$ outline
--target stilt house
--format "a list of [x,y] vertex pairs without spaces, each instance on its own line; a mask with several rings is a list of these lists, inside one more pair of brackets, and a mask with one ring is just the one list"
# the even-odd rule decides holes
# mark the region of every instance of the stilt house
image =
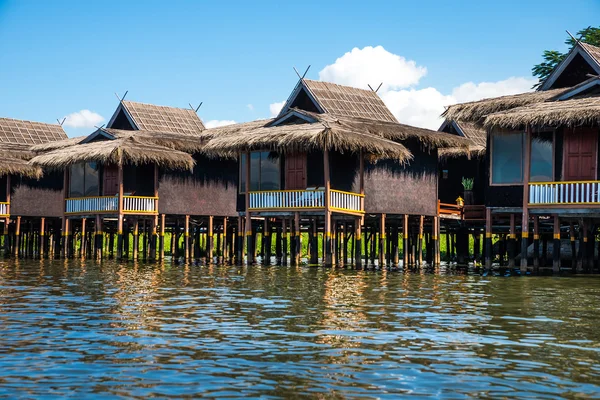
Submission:
[[[194,110],[146,104],[122,100],[106,127],[98,129],[88,136],[34,147],[40,154],[31,161],[36,165],[63,170],[65,183],[63,228],[69,243],[76,228],[82,241],[78,254],[96,252],[98,256],[102,254],[104,231],[110,231],[108,249],[112,254],[114,232],[117,236],[117,257],[129,256],[129,237],[133,236],[133,259],[138,255],[138,236],[142,230],[150,238],[144,241],[144,255],[155,259],[157,248],[156,239],[160,229],[158,248],[160,258],[165,254],[164,232],[166,228],[171,227],[173,242],[170,247],[175,255],[190,258],[200,252],[192,243],[201,226],[208,239],[205,248],[212,261],[212,238],[214,218],[218,218],[224,247],[227,234],[226,218],[235,215],[237,164],[233,161],[210,161],[199,153],[202,141],[200,136],[204,126]],[[74,251],[72,244],[66,244],[63,250],[68,253]],[[95,233],[94,246],[90,237],[92,228]],[[178,249],[181,235],[184,249]]]
[[[578,269],[597,267],[593,247],[596,224],[600,219],[599,178],[600,168],[598,163],[600,120],[600,80],[597,75],[600,71],[600,48],[578,42],[568,55],[540,87],[539,91],[450,106],[444,116],[450,121],[481,123],[487,130],[486,183],[486,263],[489,269],[493,259],[491,242],[493,233],[507,233],[508,266],[514,265],[516,256],[520,253],[521,267],[525,272],[531,264],[535,268],[545,265],[546,251],[540,258],[540,239],[544,250],[549,237],[554,240],[552,268],[556,273],[562,267]],[[571,263],[561,263],[561,237],[571,238]],[[508,232],[495,226],[509,226]],[[579,236],[579,252],[574,246]],[[519,221],[521,241],[517,240]],[[532,243],[533,253],[527,250]]]
[[[422,261],[421,245],[426,238],[430,249],[426,256],[433,262],[437,239],[438,148],[455,147],[468,148],[468,141],[454,136],[400,124],[375,92],[324,82],[300,79],[277,117],[270,119],[212,129],[203,132],[209,139],[204,150],[226,156],[239,156],[240,175],[237,208],[240,213],[239,232],[246,231],[248,258],[251,262],[259,251],[255,246],[257,231],[263,232],[263,262],[270,262],[271,236],[274,231],[277,236],[277,259],[286,261],[287,253],[287,231],[292,234],[291,244],[292,262],[299,263],[302,231],[309,234],[310,262],[319,262],[319,247],[324,248],[323,261],[328,264],[348,262],[349,254],[359,266],[365,259],[373,263],[377,258],[380,265],[399,265],[399,234],[403,235],[405,264]],[[429,229],[424,238],[424,220]],[[322,232],[323,246],[317,243]],[[245,249],[238,247],[239,254]]]
[[[44,237],[45,233],[55,229],[57,233],[61,230],[53,225],[57,218],[62,217],[62,180],[60,175],[49,171],[43,171],[38,167],[29,164],[27,160],[31,159],[34,155],[30,148],[33,145],[65,139],[66,134],[60,125],[35,122],[6,118],[0,118],[0,217],[3,223],[4,245],[6,254],[31,254],[35,251],[43,252],[44,248],[39,248],[39,239]],[[22,235],[27,235],[27,243],[20,240]]]

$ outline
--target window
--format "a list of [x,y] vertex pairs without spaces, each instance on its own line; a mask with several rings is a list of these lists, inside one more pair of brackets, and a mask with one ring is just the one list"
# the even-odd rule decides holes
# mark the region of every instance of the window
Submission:
[[99,193],[99,180],[98,167],[96,163],[81,163],[72,165],[70,171],[70,182],[69,189],[70,197],[80,197],[97,196]]
[[553,132],[543,132],[541,133],[534,133],[532,137],[531,146],[530,175],[530,182],[548,182],[554,180],[553,173]]
[[[281,185],[280,170],[280,160],[277,154],[273,152],[252,152],[250,155],[250,191],[280,190]],[[239,189],[240,193],[244,193],[246,186],[246,155],[242,154],[240,161],[240,185]]]
[[498,134],[492,135],[492,184],[518,184],[523,182],[523,163],[524,133],[511,133],[509,134]]

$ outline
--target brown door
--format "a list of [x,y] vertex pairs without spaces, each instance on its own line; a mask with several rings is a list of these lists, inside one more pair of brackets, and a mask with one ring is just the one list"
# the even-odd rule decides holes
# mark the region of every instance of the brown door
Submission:
[[119,186],[118,177],[118,167],[115,165],[109,165],[104,168],[103,188],[103,192],[105,196],[112,196],[117,194]]
[[300,154],[296,154],[290,155],[286,157],[286,189],[291,190],[302,190],[306,189],[306,154],[302,153]]
[[596,180],[596,168],[598,141],[598,130],[591,128],[574,128],[565,130],[564,143],[564,181],[575,181]]

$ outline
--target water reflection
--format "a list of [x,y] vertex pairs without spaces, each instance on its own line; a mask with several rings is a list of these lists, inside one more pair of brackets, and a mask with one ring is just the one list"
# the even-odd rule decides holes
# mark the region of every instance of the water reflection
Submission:
[[458,397],[475,396],[600,397],[600,276],[507,278],[409,272],[366,271],[295,267],[215,267],[104,263],[99,265],[85,261],[1,261],[0,270],[0,396],[68,396],[115,395],[137,397],[159,396],[286,397],[300,396],[331,397],[396,397],[408,394]]

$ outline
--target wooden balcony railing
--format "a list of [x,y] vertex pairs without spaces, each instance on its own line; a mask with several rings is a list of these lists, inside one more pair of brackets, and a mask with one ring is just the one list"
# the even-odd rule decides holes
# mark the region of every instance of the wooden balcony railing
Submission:
[[0,202],[0,217],[7,217],[9,216],[8,212],[8,208],[10,203],[6,202]]
[[443,216],[447,216],[459,218],[462,218],[463,208],[463,206],[460,206],[456,204],[446,203],[441,203],[438,199],[438,215]]
[[253,210],[270,209],[308,209],[325,208],[324,198],[325,194],[324,190],[281,190],[279,191],[264,191],[250,192],[250,196],[249,209]]
[[[264,191],[250,192],[249,197],[249,209],[254,211],[259,210],[278,210],[315,209],[325,209],[325,192],[322,188],[312,190],[294,190]],[[330,206],[333,211],[339,211],[362,212],[364,195],[354,193],[335,190],[330,190]]]
[[[72,198],[65,199],[65,214],[97,214],[102,213],[117,214],[119,210],[118,200],[118,196],[96,196],[92,197]],[[123,214],[157,214],[157,208],[158,198],[154,197],[132,196],[123,196]]]
[[567,182],[541,182],[529,183],[529,205],[535,206],[542,205],[575,205],[596,204],[600,205],[599,193],[600,187],[600,181],[582,181],[580,182],[571,181]]
[[334,210],[356,212],[363,212],[363,207],[362,200],[364,197],[364,195],[356,193],[339,191],[340,190],[330,190],[330,207]]

